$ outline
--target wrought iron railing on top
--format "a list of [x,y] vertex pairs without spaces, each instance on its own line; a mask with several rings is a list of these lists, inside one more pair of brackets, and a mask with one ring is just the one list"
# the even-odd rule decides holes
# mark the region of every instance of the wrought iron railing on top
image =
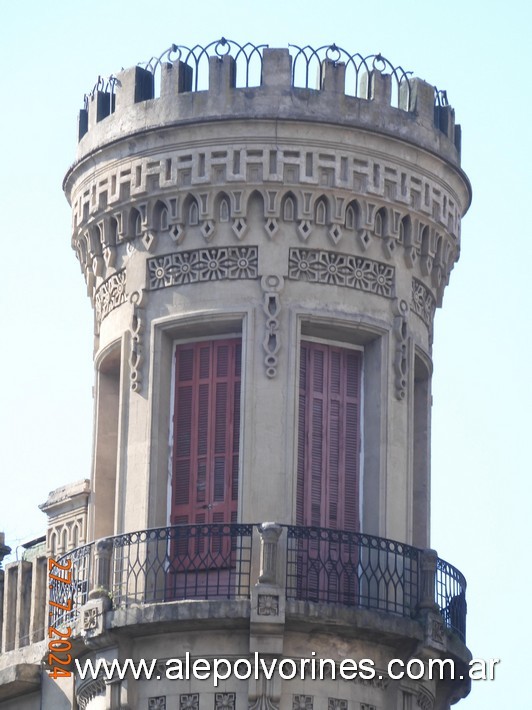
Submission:
[[[105,538],[67,553],[58,560],[63,564],[71,564],[70,584],[53,582],[49,593],[53,625],[73,625],[81,608],[91,597],[107,595],[113,608],[180,600],[247,599],[256,580],[252,576],[256,546],[262,533],[261,525],[231,523],[184,525],[156,528]],[[314,527],[279,525],[279,556],[283,561],[277,582],[285,588],[287,599],[340,605],[416,617],[428,591],[430,603],[438,605],[445,625],[465,641],[466,580],[457,569],[440,559],[432,566],[421,563],[431,557],[424,551],[402,543],[371,535]]]

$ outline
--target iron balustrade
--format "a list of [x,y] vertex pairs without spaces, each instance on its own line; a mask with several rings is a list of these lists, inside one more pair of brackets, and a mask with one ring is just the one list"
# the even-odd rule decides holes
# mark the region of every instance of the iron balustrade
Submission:
[[465,596],[466,588],[466,581],[464,575],[456,568],[444,560],[438,558],[437,562],[436,577],[435,600],[438,605],[445,624],[449,628],[455,632],[463,642],[465,642],[467,605]]
[[383,538],[356,533],[316,527],[289,526],[288,531],[288,543],[286,593],[288,598],[319,602],[334,603],[361,608],[373,609],[413,617],[417,610],[419,582],[419,550],[408,545]]
[[[292,86],[307,89],[318,89],[322,84],[325,61],[346,66],[345,90],[347,95],[367,99],[371,98],[367,78],[374,70],[390,75],[392,83],[392,105],[409,111],[411,100],[411,82],[412,72],[392,63],[380,53],[367,55],[349,51],[332,43],[320,47],[288,45],[292,60]],[[241,43],[223,37],[205,45],[197,44],[191,47],[174,43],[158,56],[154,56],[144,62],[139,62],[138,66],[148,72],[139,101],[158,97],[156,84],[160,79],[162,65],[180,62],[188,70],[183,73],[181,92],[197,92],[208,88],[208,68],[210,57],[221,59],[227,55],[235,60],[235,83],[237,87],[248,88],[262,85],[263,49],[268,48],[267,44]],[[99,76],[95,84],[84,97],[84,108],[87,109],[91,99],[100,93],[102,102],[100,119],[115,111],[115,95],[119,81],[113,73],[107,77]],[[436,107],[448,104],[446,92],[434,87],[434,102]]]
[[[133,604],[147,604],[180,600],[249,599],[251,595],[253,555],[253,539],[260,526],[253,524],[216,524],[179,525],[137,531],[104,539],[110,553],[105,593],[109,595],[113,609],[125,608]],[[286,598],[291,599],[373,610],[414,618],[419,612],[423,583],[422,550],[393,540],[359,533],[315,527],[280,525],[283,531],[278,544],[286,548],[286,563],[278,583],[286,585]],[[76,549],[57,559],[62,564],[71,559],[71,578],[69,584],[52,581],[49,599],[68,609],[51,606],[52,622],[55,626],[74,625],[82,605],[88,601],[93,590],[100,596],[95,572],[101,562],[98,558],[101,540]],[[438,559],[429,574],[434,596],[445,625],[465,643],[466,583],[464,576],[446,561]]]
[[150,529],[113,537],[113,546],[111,593],[114,607],[128,606],[132,603],[148,603],[186,599],[225,599],[248,598],[250,594],[250,576],[252,545],[252,524],[211,524],[181,525]]
[[70,567],[65,570],[53,567],[51,571],[61,578],[69,581],[61,581],[50,577],[49,586],[50,625],[54,627],[63,626],[72,626],[77,620],[81,607],[88,601],[92,575],[93,552],[95,543],[92,542],[81,547],[75,549],[57,558],[58,564]]

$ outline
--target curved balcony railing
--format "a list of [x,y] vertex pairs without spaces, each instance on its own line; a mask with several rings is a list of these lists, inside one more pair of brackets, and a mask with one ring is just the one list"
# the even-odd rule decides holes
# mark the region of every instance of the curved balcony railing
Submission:
[[329,603],[338,603],[343,605],[384,611],[407,616],[416,615],[419,598],[419,549],[384,538],[357,533],[313,527],[289,526],[287,530],[287,563],[286,590],[287,598]]
[[[444,624],[465,642],[466,582],[462,574],[450,564],[437,558],[433,551],[425,551],[393,540],[357,533],[322,528],[286,525],[230,524],[182,525],[149,529],[102,539],[63,555],[58,562],[71,568],[68,583],[53,581],[50,594],[54,625],[74,624],[81,607],[90,599],[107,596],[113,609],[126,608],[133,605],[181,600],[248,599],[255,584],[266,580],[284,590],[287,599],[333,604],[380,611],[415,618],[422,608],[439,608]],[[265,558],[278,560],[267,575],[264,571]]]

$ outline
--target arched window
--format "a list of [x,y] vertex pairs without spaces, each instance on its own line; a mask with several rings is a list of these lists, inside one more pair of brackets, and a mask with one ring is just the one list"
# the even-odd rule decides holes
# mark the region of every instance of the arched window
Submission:
[[399,242],[406,245],[409,245],[411,241],[411,221],[408,215],[401,220],[399,227]]
[[228,199],[225,197],[221,199],[219,207],[219,218],[220,222],[228,222],[230,214],[229,205]]
[[319,200],[316,206],[315,219],[316,224],[321,225],[325,225],[327,221],[327,209],[326,204],[324,200]]
[[168,209],[165,207],[163,207],[160,214],[160,229],[164,231],[168,230],[169,223],[168,218]]
[[421,235],[421,252],[422,256],[428,256],[430,253],[430,233],[428,225],[427,225],[422,228]]
[[283,207],[283,221],[295,221],[295,206],[293,198],[289,194],[285,199]]
[[85,265],[87,261],[87,248],[85,238],[81,237],[78,242],[78,254],[81,265]]
[[50,539],[49,546],[51,555],[54,556],[57,551],[57,536],[55,531],[52,531],[50,535]]
[[142,234],[142,219],[140,214],[136,209],[134,212],[134,235],[137,236],[141,236]]
[[385,235],[386,229],[386,211],[382,208],[377,211],[375,216],[374,225],[374,229],[375,235],[381,237]]
[[111,217],[109,223],[109,238],[108,242],[112,245],[115,245],[117,241],[118,231],[118,222],[115,217]]
[[72,531],[72,543],[74,548],[78,547],[79,541],[79,528],[77,523],[76,522],[73,526]]
[[189,208],[188,217],[188,221],[190,226],[198,225],[199,221],[199,212],[197,202],[193,199],[190,204]]
[[345,225],[347,229],[351,230],[355,230],[359,227],[360,217],[360,210],[359,206],[357,202],[352,202],[348,207],[346,211]]
[[67,531],[67,527],[64,527],[61,533],[61,550],[59,551],[63,552],[67,551],[68,547]]

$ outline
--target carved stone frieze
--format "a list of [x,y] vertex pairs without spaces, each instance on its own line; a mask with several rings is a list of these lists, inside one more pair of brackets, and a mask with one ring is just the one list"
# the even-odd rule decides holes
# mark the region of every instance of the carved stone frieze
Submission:
[[94,307],[96,320],[98,324],[115,308],[126,302],[126,271],[123,269],[109,276],[97,289],[94,298]]
[[436,308],[436,299],[432,293],[420,280],[413,278],[412,281],[411,309],[415,313],[420,317],[427,326],[430,332],[432,332],[433,321]]
[[[326,158],[319,152],[285,150],[265,144],[261,150],[242,148],[238,151],[244,162],[248,162],[254,169],[234,171],[232,151],[226,151],[223,183],[238,177],[252,183],[277,182],[298,184],[301,174],[305,176],[304,184],[307,190],[310,186],[318,192],[333,187],[338,191],[380,199],[385,203],[394,203],[405,206],[409,205],[443,227],[456,237],[459,233],[459,206],[454,195],[428,176],[376,156],[333,150]],[[137,160],[136,165],[143,175],[150,174],[152,189],[159,190],[182,188],[214,188],[220,184],[220,158],[205,161],[205,171],[201,174],[194,169],[194,154],[189,149],[166,154],[158,159],[151,155]],[[131,184],[131,172],[117,160],[112,169],[103,178],[99,176],[98,183],[89,189],[84,185],[83,198],[74,202],[75,224],[82,224],[88,215],[96,215],[103,205],[112,205],[121,201],[121,195],[132,194],[125,187]],[[270,173],[269,163],[274,153],[277,166],[275,173]],[[309,175],[305,164],[310,154],[313,168]],[[211,207],[206,214],[207,219],[217,219]],[[212,146],[212,153],[219,154],[224,146]],[[111,189],[116,184],[122,185],[122,191]],[[328,179],[324,182],[324,171],[327,171]],[[205,236],[209,238],[211,224]],[[174,177],[170,180],[165,179],[168,174]],[[142,224],[145,229],[145,217]]]
[[228,279],[232,280],[241,279],[255,279],[258,275],[258,247],[220,247],[183,251],[150,258],[147,263],[148,277],[148,289],[153,290],[184,284]]
[[291,248],[289,254],[289,268],[288,275],[289,279],[342,286],[372,293],[390,298],[394,297],[395,287],[395,270],[393,266],[361,257],[329,251],[295,248]]

